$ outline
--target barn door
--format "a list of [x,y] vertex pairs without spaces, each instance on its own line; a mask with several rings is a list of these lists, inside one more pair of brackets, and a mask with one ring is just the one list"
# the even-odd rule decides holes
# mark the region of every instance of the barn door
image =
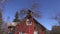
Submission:
[[34,31],[34,34],[39,34],[38,31]]

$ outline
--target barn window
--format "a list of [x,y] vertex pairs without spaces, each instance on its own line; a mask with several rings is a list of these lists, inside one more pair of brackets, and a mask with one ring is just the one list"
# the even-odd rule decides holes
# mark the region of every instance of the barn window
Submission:
[[31,20],[27,19],[26,21],[26,25],[32,25],[32,24]]

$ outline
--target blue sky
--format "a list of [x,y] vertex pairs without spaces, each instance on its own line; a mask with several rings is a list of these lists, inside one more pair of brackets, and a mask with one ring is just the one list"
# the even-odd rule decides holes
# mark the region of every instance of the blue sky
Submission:
[[[42,18],[37,19],[41,24],[49,30],[51,30],[52,26],[55,25],[56,25],[57,21],[53,19],[49,19],[51,18],[56,15],[56,14],[60,12],[60,0],[38,0],[39,6],[38,10],[42,12]],[[3,17],[5,21],[7,21],[7,17],[10,16],[9,22],[10,21],[11,22],[14,18],[14,16],[17,10],[21,10],[23,8],[31,8],[32,2],[32,0],[9,0],[9,1],[5,6],[4,12],[3,13]]]

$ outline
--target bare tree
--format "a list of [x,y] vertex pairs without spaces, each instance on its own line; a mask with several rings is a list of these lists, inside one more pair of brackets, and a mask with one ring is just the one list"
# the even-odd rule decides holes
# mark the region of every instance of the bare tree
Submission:
[[42,16],[38,13],[34,12],[28,9],[22,9],[20,12],[20,16],[23,15],[21,16],[25,15],[29,15],[27,14],[31,11],[32,15],[32,17],[35,17],[40,18]]
[[[2,23],[0,22],[1,24],[0,25],[2,25],[3,23],[2,13],[4,11],[5,5],[8,0],[0,0],[0,16],[1,16]],[[7,34],[3,32],[6,32],[2,28],[0,29],[0,34]],[[2,26],[1,27],[2,27]]]
[[41,7],[40,4],[40,0],[30,0],[32,1],[28,0],[27,1],[28,5],[31,10],[34,10],[40,7]]
[[7,3],[8,0],[0,0],[0,10],[2,10],[3,11],[6,3]]
[[42,16],[41,13],[41,11],[37,8],[40,8],[40,5],[39,0],[32,0],[32,2],[30,6],[29,3],[31,1],[27,0],[28,2],[28,4],[29,8],[27,9],[22,9],[20,12],[20,17],[22,14],[22,16],[27,14],[29,11],[28,11],[29,9],[32,13],[33,18],[34,17],[38,17],[37,18]]

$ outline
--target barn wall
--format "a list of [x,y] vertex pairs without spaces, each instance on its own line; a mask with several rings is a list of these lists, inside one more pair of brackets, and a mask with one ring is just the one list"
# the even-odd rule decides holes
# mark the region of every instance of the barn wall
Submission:
[[[26,25],[26,20],[25,20],[21,22],[19,22],[21,23],[17,25],[15,29],[18,31],[16,32],[15,30],[15,34],[19,34],[19,32],[28,33],[29,34],[33,34],[35,30],[38,31],[39,33],[40,34],[44,34],[44,31],[42,31],[42,27],[38,24],[37,24],[32,21],[32,25]],[[36,29],[35,29],[35,28],[36,28]]]

